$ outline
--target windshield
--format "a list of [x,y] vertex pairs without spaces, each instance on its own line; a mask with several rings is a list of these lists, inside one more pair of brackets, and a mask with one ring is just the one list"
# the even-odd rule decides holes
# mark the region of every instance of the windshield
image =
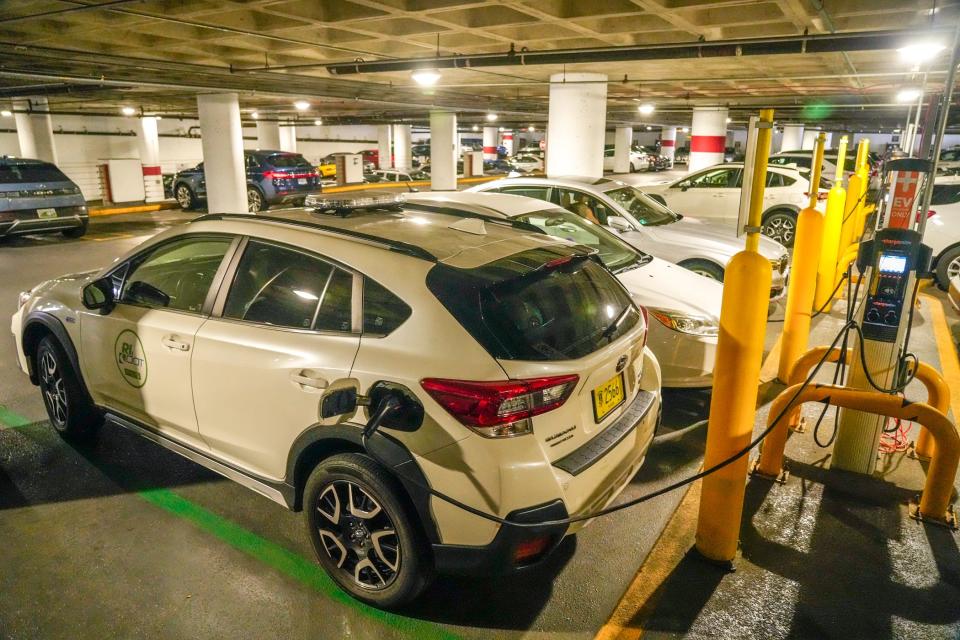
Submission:
[[626,186],[619,188],[604,193],[616,202],[632,215],[642,226],[655,226],[669,224],[679,220],[680,216],[633,187]]
[[567,240],[596,249],[601,260],[606,267],[615,273],[646,264],[653,258],[635,249],[602,227],[575,214],[561,209],[551,209],[515,217],[515,220],[534,225],[549,235]]
[[302,155],[296,154],[278,154],[269,156],[267,162],[275,168],[312,168],[312,166]]
[[28,163],[14,164],[0,164],[0,183],[5,184],[48,182],[69,182],[70,180],[55,165],[44,163]]

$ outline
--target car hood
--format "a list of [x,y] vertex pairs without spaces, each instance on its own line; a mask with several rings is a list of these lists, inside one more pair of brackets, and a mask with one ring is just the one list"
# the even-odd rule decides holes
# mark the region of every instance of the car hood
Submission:
[[650,262],[640,267],[617,274],[618,279],[623,283],[638,304],[647,307],[719,319],[722,301],[723,284],[661,259],[653,258]]

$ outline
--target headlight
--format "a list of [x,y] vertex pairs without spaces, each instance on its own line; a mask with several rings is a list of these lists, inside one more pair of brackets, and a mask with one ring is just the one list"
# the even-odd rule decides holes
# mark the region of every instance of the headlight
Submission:
[[693,335],[708,336],[713,336],[718,335],[719,327],[716,320],[703,316],[684,314],[656,309],[651,308],[648,313],[654,317],[663,325],[672,330]]

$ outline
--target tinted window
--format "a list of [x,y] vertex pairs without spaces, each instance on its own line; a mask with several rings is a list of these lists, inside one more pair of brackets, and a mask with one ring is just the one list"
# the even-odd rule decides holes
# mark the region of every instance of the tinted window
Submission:
[[252,240],[248,245],[240,262],[223,311],[223,317],[283,327],[347,332],[351,331],[351,307],[352,275],[324,261],[300,252]]
[[579,358],[598,350],[626,333],[636,325],[640,314],[620,282],[596,260],[580,255],[551,268],[544,265],[560,258],[571,257],[569,248],[557,246],[523,252],[474,269],[458,269],[438,263],[428,274],[427,285],[440,301],[472,336],[495,358],[532,361],[554,361]]
[[957,203],[960,199],[960,182],[953,184],[934,184],[931,205],[944,205]]
[[312,169],[312,165],[302,156],[298,154],[276,154],[268,157],[267,162],[274,167],[279,168],[308,168]]
[[735,169],[716,169],[709,170],[689,178],[685,181],[690,187],[699,188],[721,188],[734,187],[739,171]]
[[960,160],[960,149],[956,148],[942,151],[940,156],[940,160],[945,161],[956,161]]
[[539,186],[505,186],[500,189],[500,192],[515,195],[529,197],[545,201],[549,201],[548,194],[548,188]]
[[766,187],[780,187],[784,186],[784,182],[782,174],[774,172],[768,172],[766,176]]
[[140,256],[131,263],[121,297],[121,302],[189,312],[200,312],[216,273],[232,239],[227,237],[192,237],[173,241],[162,245],[144,256]]
[[39,182],[46,182],[69,181],[68,177],[61,172],[55,165],[46,163],[16,163],[12,164],[0,164],[0,184]]
[[363,312],[363,332],[381,335],[387,335],[400,326],[411,314],[411,308],[405,303],[385,288],[367,277],[364,281]]

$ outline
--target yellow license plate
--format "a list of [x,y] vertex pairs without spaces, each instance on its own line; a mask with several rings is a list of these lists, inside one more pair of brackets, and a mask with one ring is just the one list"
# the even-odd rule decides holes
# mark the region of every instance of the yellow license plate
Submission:
[[595,421],[600,422],[613,410],[619,406],[624,402],[625,396],[623,378],[622,374],[618,374],[592,391]]

